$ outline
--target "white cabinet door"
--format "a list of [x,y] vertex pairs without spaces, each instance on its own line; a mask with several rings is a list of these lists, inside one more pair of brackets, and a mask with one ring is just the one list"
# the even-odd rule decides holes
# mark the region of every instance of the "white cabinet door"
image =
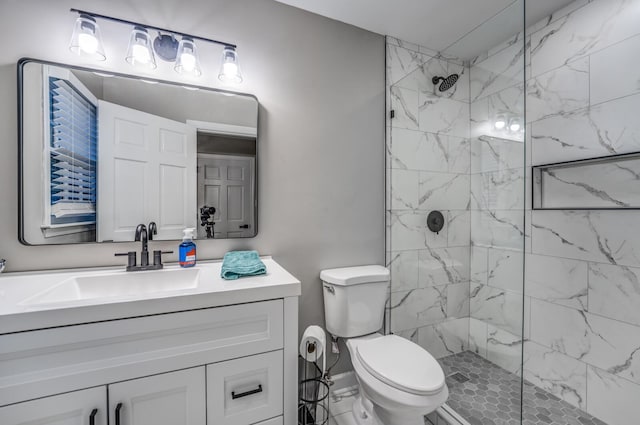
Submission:
[[97,231],[98,241],[132,241],[137,224],[155,221],[158,227],[157,239],[181,239],[184,227],[196,227],[196,155],[197,145],[195,128],[183,123],[100,100],[99,105],[98,172],[98,219]]
[[6,425],[106,425],[107,421],[106,402],[107,404],[106,386],[93,388],[16,404],[0,408],[0,424]]
[[109,421],[110,425],[206,425],[205,376],[205,367],[199,367],[132,380],[109,385],[109,406],[110,412]]

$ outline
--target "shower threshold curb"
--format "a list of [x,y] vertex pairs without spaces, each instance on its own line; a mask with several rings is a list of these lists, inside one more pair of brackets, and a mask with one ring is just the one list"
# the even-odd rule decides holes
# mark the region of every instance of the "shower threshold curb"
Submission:
[[446,421],[451,425],[470,425],[470,423],[460,415],[451,407],[445,403],[445,404],[436,410],[436,412],[440,417]]

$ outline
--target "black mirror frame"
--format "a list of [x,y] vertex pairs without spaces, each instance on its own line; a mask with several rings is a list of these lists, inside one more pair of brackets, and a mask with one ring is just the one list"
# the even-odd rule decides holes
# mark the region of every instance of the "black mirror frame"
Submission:
[[[24,122],[23,117],[23,68],[29,63],[64,67],[74,70],[90,72],[100,72],[107,73],[113,76],[138,80],[143,80],[171,85],[208,91],[228,95],[242,96],[254,99],[257,103],[256,124],[257,131],[256,140],[255,180],[254,217],[255,231],[252,236],[245,238],[227,238],[218,240],[233,239],[248,239],[255,238],[259,231],[259,189],[258,185],[259,163],[260,113],[260,103],[257,97],[252,94],[190,84],[185,84],[173,81],[150,78],[145,76],[144,78],[134,75],[115,72],[109,70],[92,68],[32,58],[24,57],[17,62],[17,98],[18,168],[17,182],[18,196],[18,241],[22,244],[28,246],[86,245],[91,244],[100,244],[106,242],[87,242],[72,244],[66,243],[38,244],[30,244],[24,238],[24,221],[23,214],[24,210],[23,181],[23,143],[24,131],[23,126]],[[125,241],[109,242],[110,243],[129,243]]]

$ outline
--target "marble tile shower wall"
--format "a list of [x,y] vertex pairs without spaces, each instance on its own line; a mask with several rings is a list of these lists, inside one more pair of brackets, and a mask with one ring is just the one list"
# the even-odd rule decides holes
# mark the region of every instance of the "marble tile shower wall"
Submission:
[[[518,371],[523,340],[524,344],[524,378],[611,425],[638,423],[640,392],[640,211],[581,211],[575,210],[531,211],[529,175],[532,165],[640,151],[640,61],[640,0],[579,0],[527,30],[526,49],[522,48],[522,34],[475,61],[470,68],[471,136],[472,159],[471,172],[471,271],[469,348],[510,371]],[[527,123],[526,177],[522,171],[524,148],[520,136],[498,134],[490,124],[498,113],[522,114],[525,98]],[[630,175],[627,190],[640,193],[640,172],[627,170]],[[523,331],[521,325],[523,259],[526,263]],[[597,195],[576,178],[574,189]]]
[[[392,120],[387,113],[387,262],[391,270],[390,331],[411,339],[428,349],[437,358],[468,349],[470,258],[470,168],[469,119],[469,88],[468,67],[453,58],[445,58],[429,49],[387,38],[387,112],[393,109],[395,116]],[[453,88],[443,93],[437,91],[431,79],[435,76],[447,76],[455,72],[461,76]],[[434,210],[442,211],[446,221],[443,229],[437,235],[427,228],[427,214]]]

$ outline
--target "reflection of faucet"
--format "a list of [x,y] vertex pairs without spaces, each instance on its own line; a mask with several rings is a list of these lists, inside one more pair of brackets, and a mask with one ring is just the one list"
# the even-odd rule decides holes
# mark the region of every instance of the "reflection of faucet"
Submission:
[[143,224],[139,224],[136,229],[135,234],[135,241],[141,241],[142,247],[141,252],[140,265],[144,267],[148,265],[148,234],[146,226]]
[[1,273],[5,270],[6,264],[6,260],[4,259],[0,259],[0,273]]
[[158,250],[154,251],[154,260],[153,265],[149,265],[148,241],[153,239],[153,235],[157,233],[157,226],[155,222],[150,222],[148,230],[144,224],[140,224],[136,227],[135,234],[135,241],[140,241],[142,245],[141,254],[140,265],[136,265],[136,252],[132,251],[125,253],[116,253],[115,256],[127,256],[128,260],[127,271],[134,271],[155,270],[163,268],[162,259],[162,254],[168,254],[174,251],[164,251]]
[[148,226],[148,239],[149,241],[153,240],[153,236],[156,235],[157,235],[157,226],[155,222],[151,221]]

